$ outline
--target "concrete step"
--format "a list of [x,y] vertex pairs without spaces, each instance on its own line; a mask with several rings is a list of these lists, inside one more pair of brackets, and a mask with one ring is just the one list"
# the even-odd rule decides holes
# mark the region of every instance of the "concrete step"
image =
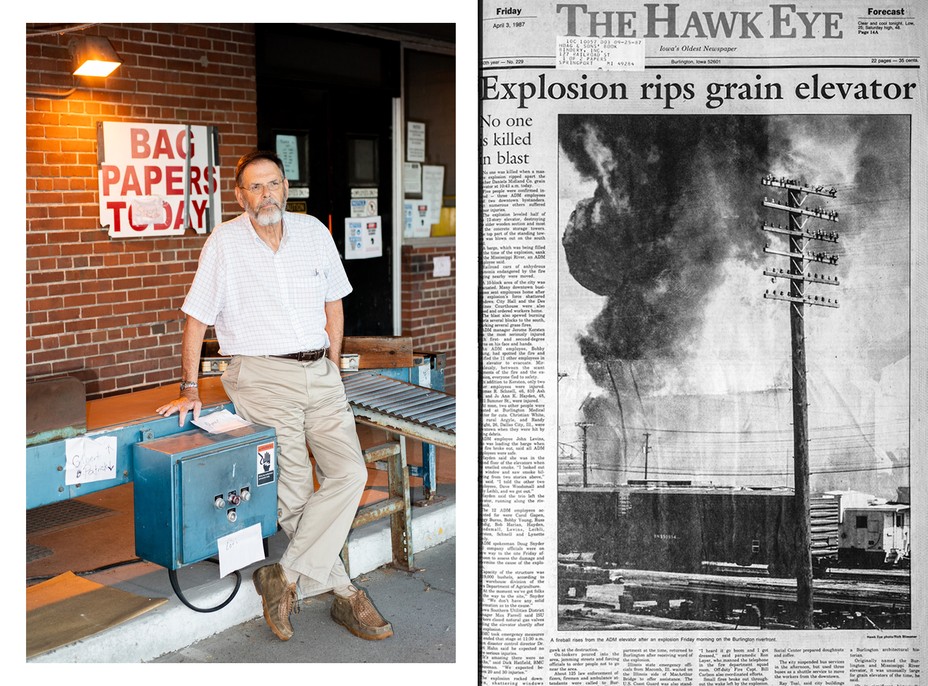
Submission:
[[[131,663],[148,662],[232,627],[262,616],[261,601],[250,580],[255,568],[278,560],[286,546],[286,536],[280,531],[268,541],[268,558],[241,570],[241,586],[229,605],[215,612],[197,612],[186,606],[173,591],[167,569],[145,562],[141,573],[134,576],[125,572],[102,572],[89,577],[94,581],[149,598],[169,598],[167,603],[134,619],[96,634],[29,659],[33,663],[93,663],[108,662]],[[413,555],[455,537],[455,502],[453,485],[444,485],[439,489],[441,501],[427,506],[413,508],[412,527]],[[220,580],[218,564],[205,561],[177,570],[178,583],[185,598],[197,608],[212,608],[224,602],[232,592],[235,583],[232,574]],[[381,521],[354,530],[349,537],[350,575],[355,578],[392,562],[389,521]]]

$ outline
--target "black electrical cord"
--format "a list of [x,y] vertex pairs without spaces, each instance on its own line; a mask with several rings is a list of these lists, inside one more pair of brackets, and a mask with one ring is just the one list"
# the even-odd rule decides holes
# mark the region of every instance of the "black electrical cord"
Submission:
[[236,579],[235,586],[228,598],[220,604],[211,608],[201,608],[193,605],[184,595],[180,587],[175,569],[169,569],[168,572],[171,585],[175,593],[184,605],[193,610],[199,612],[206,613],[218,611],[230,603],[238,593],[242,580],[240,572],[236,569],[234,572]]
[[[239,570],[234,570],[236,581],[235,586],[228,598],[220,604],[212,608],[200,608],[195,606],[186,599],[180,587],[175,569],[169,569],[169,578],[173,589],[175,593],[184,605],[195,611],[204,613],[213,612],[223,608],[231,602],[237,594],[240,588],[242,579]],[[266,558],[268,554],[268,539],[264,537],[262,541]],[[217,559],[213,557],[206,560],[217,564]],[[279,523],[277,529],[280,530]]]
[[[240,588],[242,579],[239,571],[235,570],[236,581],[235,586],[228,598],[220,604],[211,608],[200,608],[195,606],[187,600],[180,587],[176,571],[169,568],[168,572],[171,585],[175,593],[184,605],[195,611],[206,613],[217,611],[229,604],[237,594]],[[75,572],[75,576],[85,576],[109,569],[132,564],[146,562],[140,558],[132,559],[106,565],[90,570]],[[54,577],[49,575],[42,577],[31,577],[26,579],[27,586],[33,582],[46,581]],[[267,540],[264,539],[265,553],[267,555]],[[215,558],[211,558],[207,561],[216,562]]]

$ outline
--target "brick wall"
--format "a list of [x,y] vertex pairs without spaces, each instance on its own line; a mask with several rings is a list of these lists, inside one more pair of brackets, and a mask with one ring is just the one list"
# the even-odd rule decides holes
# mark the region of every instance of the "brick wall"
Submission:
[[[455,311],[456,291],[455,286],[456,270],[455,247],[453,239],[441,239],[429,244],[421,243],[403,245],[402,251],[402,335],[412,337],[415,351],[427,353],[446,353],[445,391],[453,394],[455,390],[455,347],[456,325]],[[448,255],[451,259],[451,274],[447,277],[433,277],[433,258]]]
[[[257,144],[253,27],[249,25],[104,24],[87,29],[87,34],[107,36],[124,63],[110,78],[88,80],[70,76],[69,40],[76,34],[27,35],[26,90],[26,375],[30,379],[70,374],[83,380],[88,399],[156,386],[178,379],[183,316],[179,309],[192,279],[205,236],[194,235],[166,238],[111,239],[99,223],[97,168],[97,123],[103,121],[135,121],[215,125],[219,131],[219,165],[222,171],[223,220],[239,214],[229,173],[239,156]],[[29,96],[31,91],[62,93],[76,83],[80,86],[67,98]]]
[[[183,317],[180,307],[194,275],[204,237],[191,232],[183,237],[112,239],[100,225],[97,173],[97,123],[103,121],[137,121],[213,125],[218,128],[223,220],[239,214],[230,173],[240,155],[257,145],[254,33],[251,25],[103,24],[87,28],[87,34],[107,36],[124,63],[110,78],[86,80],[70,76],[69,42],[75,34],[29,35],[26,42],[26,376],[31,380],[68,374],[83,380],[88,400],[178,381]],[[454,239],[432,246],[403,246],[403,335],[413,336],[416,351],[447,353],[446,389],[454,390]],[[432,279],[432,256],[451,255],[452,277]],[[77,83],[79,87],[67,98],[32,96],[29,92],[64,93]]]

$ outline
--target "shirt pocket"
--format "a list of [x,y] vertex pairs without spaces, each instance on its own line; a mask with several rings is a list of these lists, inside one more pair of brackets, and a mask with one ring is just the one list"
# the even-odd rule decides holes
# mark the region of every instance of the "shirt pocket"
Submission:
[[314,308],[323,308],[328,285],[328,279],[324,271],[320,268],[313,267],[296,271],[293,283],[295,291],[290,294],[292,302],[299,307],[308,308],[312,314]]

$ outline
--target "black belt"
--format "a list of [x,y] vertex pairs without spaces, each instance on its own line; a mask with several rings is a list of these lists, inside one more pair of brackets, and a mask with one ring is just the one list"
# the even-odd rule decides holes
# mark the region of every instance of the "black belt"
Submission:
[[272,355],[269,357],[273,357],[291,359],[303,362],[313,362],[318,360],[325,356],[327,349],[325,348],[315,350],[305,351],[290,354]]

